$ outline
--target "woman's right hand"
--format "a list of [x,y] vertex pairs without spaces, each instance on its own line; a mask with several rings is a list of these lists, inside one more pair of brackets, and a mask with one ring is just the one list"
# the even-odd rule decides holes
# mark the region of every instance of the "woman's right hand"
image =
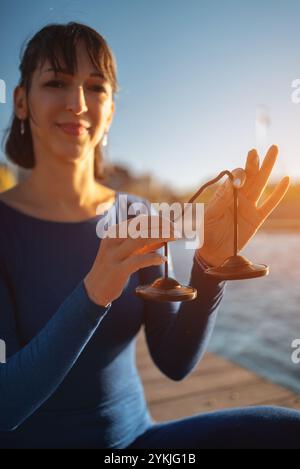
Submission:
[[[100,306],[106,306],[120,296],[131,274],[142,268],[154,265],[161,265],[167,260],[155,251],[164,245],[166,242],[178,239],[178,234],[175,238],[174,222],[159,216],[153,215],[148,217],[148,232],[143,232],[143,236],[148,236],[135,238],[129,237],[124,238],[114,237],[116,238],[107,237],[102,239],[96,258],[91,269],[84,279],[84,283],[88,296],[92,301]],[[150,227],[158,224],[159,230],[154,238],[152,232],[152,238]],[[132,219],[113,226],[118,230],[125,224],[128,227]],[[162,225],[161,220],[167,220],[169,228],[167,232],[166,225]],[[171,235],[163,237],[166,232]],[[164,227],[163,231],[159,228]]]

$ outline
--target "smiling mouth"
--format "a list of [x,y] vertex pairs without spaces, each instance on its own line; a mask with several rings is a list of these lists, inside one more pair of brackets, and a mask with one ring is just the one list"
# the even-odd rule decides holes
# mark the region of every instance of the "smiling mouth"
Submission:
[[78,136],[87,134],[89,131],[89,129],[83,126],[78,125],[66,124],[57,124],[58,127],[66,134],[74,136]]

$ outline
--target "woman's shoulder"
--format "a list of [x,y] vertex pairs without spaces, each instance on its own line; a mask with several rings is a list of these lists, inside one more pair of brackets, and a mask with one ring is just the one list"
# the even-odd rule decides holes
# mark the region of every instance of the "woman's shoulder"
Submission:
[[21,184],[17,184],[17,185],[11,188],[0,193],[0,209],[11,208],[13,209],[22,211],[24,208],[24,201],[22,200],[21,189]]
[[[0,193],[0,213],[5,212],[13,217],[18,217],[18,220],[30,222],[46,222],[63,224],[88,221],[96,212],[101,204],[102,203],[113,205],[116,199],[116,191],[107,187],[99,186],[99,194],[98,192],[98,187],[95,192],[95,201],[90,207],[87,213],[75,212],[71,215],[62,214],[55,204],[47,208],[41,203],[39,197],[35,196],[28,188],[21,183],[13,188],[4,192]],[[86,219],[82,219],[84,215]]]
[[[2,225],[9,222],[10,217],[12,220],[14,216],[19,214],[31,217],[38,217],[35,208],[32,204],[27,203],[23,193],[21,185],[18,185],[10,189],[0,193],[0,220],[2,220]],[[140,195],[127,191],[115,190],[107,186],[104,192],[102,188],[102,195],[101,200],[105,200],[106,203],[113,203],[118,201],[119,207],[120,207],[128,211],[132,206],[131,211],[148,214],[153,214],[152,204],[146,196]]]
[[118,209],[119,217],[121,213],[122,219],[128,218],[127,219],[133,218],[141,214],[148,215],[155,215],[157,214],[147,196],[143,195],[139,195],[132,192],[124,191],[118,191],[118,206],[117,204]]
[[138,203],[139,204],[143,205],[149,210],[151,203],[147,197],[142,195],[134,194],[136,193],[126,191],[126,192],[119,191],[118,194],[121,201],[123,196],[125,201],[126,200],[128,204]]

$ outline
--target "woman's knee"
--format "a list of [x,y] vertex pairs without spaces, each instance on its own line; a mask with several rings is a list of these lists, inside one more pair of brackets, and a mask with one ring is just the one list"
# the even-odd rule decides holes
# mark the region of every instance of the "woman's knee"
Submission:
[[272,405],[265,405],[263,406],[258,406],[248,407],[248,416],[250,413],[250,418],[253,417],[258,420],[265,422],[276,423],[283,428],[285,424],[289,425],[293,424],[300,428],[300,411],[295,409],[278,406]]

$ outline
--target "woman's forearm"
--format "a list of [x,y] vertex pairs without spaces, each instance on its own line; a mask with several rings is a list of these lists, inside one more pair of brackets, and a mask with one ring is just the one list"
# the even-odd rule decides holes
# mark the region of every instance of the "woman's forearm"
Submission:
[[[101,307],[90,300],[85,289],[83,281],[82,280],[61,305],[47,324],[26,346],[9,358],[5,364],[0,364],[0,431],[10,431],[15,429],[50,397],[63,380],[74,364],[99,325],[102,319],[110,308]],[[2,315],[6,311],[2,309]]]
[[223,296],[226,282],[217,281],[204,274],[205,266],[194,256],[193,264],[189,281],[190,285],[197,288],[198,294],[195,300],[181,303],[178,310],[178,303],[159,304],[155,309],[147,304],[145,317],[146,335],[150,353],[155,364],[165,375],[174,380],[180,380],[189,374],[199,361],[206,349],[214,326],[219,306]]

